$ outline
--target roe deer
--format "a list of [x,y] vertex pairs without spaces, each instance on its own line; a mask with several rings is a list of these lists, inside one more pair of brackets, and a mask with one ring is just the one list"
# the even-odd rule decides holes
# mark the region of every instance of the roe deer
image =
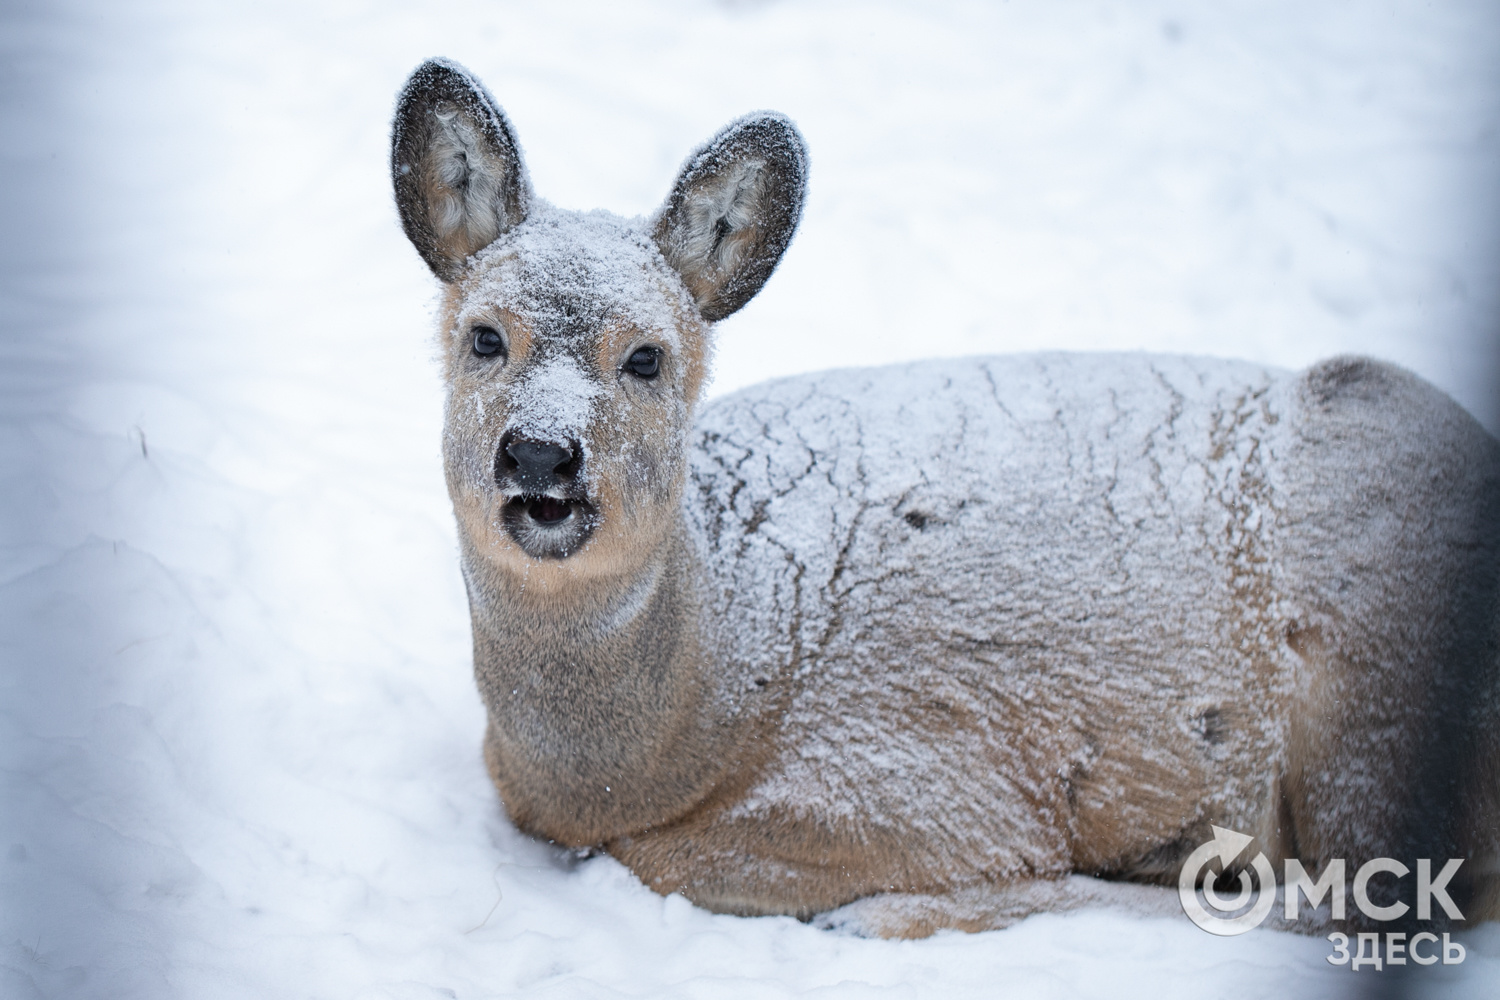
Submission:
[[787,378],[702,404],[714,323],[745,305],[774,270],[800,219],[808,157],[793,123],[771,112],[734,121],[687,161],[661,210],[646,220],[560,210],[534,197],[509,120],[479,82],[455,63],[435,59],[416,70],[398,99],[391,166],[403,229],[445,288],[439,331],[447,396],[443,448],[472,617],[475,675],[489,716],[483,756],[510,818],[520,829],[565,845],[607,850],[654,889],[730,914],[790,914],[885,937],[1001,926],[1034,911],[1169,894],[1123,883],[1174,883],[1182,859],[1218,825],[1253,834],[1271,861],[1467,856],[1469,919],[1496,912],[1494,895],[1475,897],[1497,849],[1496,575],[1500,567],[1500,445],[1443,393],[1389,364],[1343,356],[1294,374],[1247,363],[1184,357],[1049,354],[940,361]]

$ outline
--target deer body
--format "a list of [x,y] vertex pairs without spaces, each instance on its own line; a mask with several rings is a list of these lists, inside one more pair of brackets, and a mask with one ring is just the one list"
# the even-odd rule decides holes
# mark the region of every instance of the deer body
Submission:
[[[473,621],[476,678],[489,715],[484,757],[511,817],[523,830],[572,846],[603,846],[653,887],[728,913],[796,913],[887,935],[1000,926],[1032,911],[1116,898],[1120,888],[1076,873],[1165,882],[1214,824],[1254,834],[1271,859],[1388,856],[1413,847],[1450,731],[1470,732],[1471,782],[1490,790],[1495,778],[1492,718],[1500,447],[1445,396],[1403,371],[1363,359],[1339,358],[1297,375],[1237,362],[1122,355],[966,359],[785,379],[700,406],[712,322],[740,307],[772,272],[799,216],[806,154],[789,122],[770,115],[741,119],[690,160],[661,213],[642,222],[559,211],[533,199],[508,122],[480,85],[457,66],[434,61],[414,73],[398,108],[393,167],[404,225],[448,290],[440,329],[449,390],[444,449]],[[1493,852],[1493,815],[1482,794],[1448,837]]]

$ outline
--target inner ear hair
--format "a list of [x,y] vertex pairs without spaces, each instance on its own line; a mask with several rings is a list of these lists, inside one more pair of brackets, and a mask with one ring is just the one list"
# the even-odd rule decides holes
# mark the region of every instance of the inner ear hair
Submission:
[[805,194],[807,167],[806,145],[791,120],[775,112],[756,112],[730,124],[689,158],[653,224],[653,238],[667,261],[678,271],[704,317],[713,322],[734,313],[758,292],[778,264],[798,225]]
[[405,233],[434,273],[446,283],[461,277],[467,259],[524,219],[530,210],[531,190],[519,147],[508,119],[484,86],[459,64],[443,59],[425,61],[411,76],[398,98],[392,137],[391,168],[397,204]]

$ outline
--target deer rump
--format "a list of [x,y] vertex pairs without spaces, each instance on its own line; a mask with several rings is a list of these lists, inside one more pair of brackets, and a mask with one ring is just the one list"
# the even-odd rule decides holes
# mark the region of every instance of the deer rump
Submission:
[[1176,898],[1136,883],[1175,883],[1182,860],[1218,825],[1252,834],[1270,860],[1473,858],[1462,893],[1469,917],[1495,915],[1494,864],[1500,820],[1497,572],[1500,568],[1500,446],[1449,398],[1407,372],[1363,358],[1336,358],[1298,374],[1209,358],[1056,354],[940,361],[783,379],[699,406],[714,321],[740,308],[770,277],[800,218],[807,161],[801,138],[784,117],[762,113],[733,123],[687,161],[662,210],[646,221],[558,211],[533,196],[509,121],[463,68],[433,60],[415,72],[399,102],[391,163],[404,228],[446,289],[440,332],[448,394],[444,449],[474,627],[476,677],[489,714],[484,757],[510,816],[522,829],[567,845],[607,849],[653,888],[727,913],[787,913],[886,937],[1002,926],[1031,912],[1107,902],[1166,910]]

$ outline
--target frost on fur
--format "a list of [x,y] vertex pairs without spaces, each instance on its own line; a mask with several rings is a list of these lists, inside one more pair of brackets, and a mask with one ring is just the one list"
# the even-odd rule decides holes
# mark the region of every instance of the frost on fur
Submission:
[[800,219],[806,184],[807,156],[802,138],[788,118],[771,112],[758,112],[730,124],[688,160],[653,226],[653,235],[665,258],[678,270],[705,318],[713,322],[735,312],[760,290],[780,260]]
[[413,73],[399,97],[393,133],[391,166],[399,213],[408,236],[439,279],[451,282],[461,275],[465,260],[526,217],[532,196],[518,146],[508,120],[488,92],[460,66],[445,60],[430,60]]
[[[652,888],[722,912],[791,914],[863,933],[904,936],[1001,926],[1035,911],[1115,904],[1149,911],[1171,895],[1120,882],[1167,883],[1214,824],[1249,833],[1271,860],[1495,856],[1496,796],[1460,803],[1445,788],[1493,788],[1500,695],[1493,632],[1500,568],[1500,446],[1448,398],[1400,369],[1360,358],[1336,358],[1300,374],[1205,358],[1056,354],[935,361],[787,378],[699,406],[714,326],[762,287],[792,236],[801,208],[807,156],[791,122],[764,112],[734,122],[688,160],[658,215],[640,221],[529,204],[513,136],[483,89],[456,66],[428,63],[407,88],[396,130],[397,197],[413,241],[448,285],[441,330],[447,397],[443,452],[472,614],[476,680],[488,713],[484,760],[517,827],[569,847],[606,849]],[[1493,880],[1469,898],[1496,899]]]

